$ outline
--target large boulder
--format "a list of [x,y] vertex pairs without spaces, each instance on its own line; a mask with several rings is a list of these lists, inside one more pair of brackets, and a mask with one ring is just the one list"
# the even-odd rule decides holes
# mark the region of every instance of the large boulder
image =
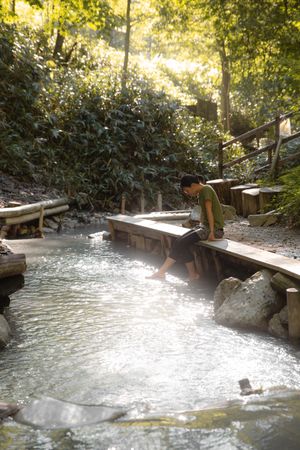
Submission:
[[214,296],[214,311],[216,312],[228,297],[231,296],[236,289],[241,286],[242,282],[242,281],[237,278],[233,277],[229,277],[229,278],[222,280],[217,287]]
[[8,323],[5,318],[1,313],[0,315],[0,348],[1,348],[5,347],[8,343],[10,339],[11,333],[10,327],[9,327]]
[[269,333],[276,337],[287,339],[288,337],[288,330],[283,325],[280,318],[280,314],[274,314],[274,315],[269,322],[268,329]]
[[282,300],[272,288],[270,284],[272,274],[267,270],[263,270],[256,273],[238,286],[228,296],[219,308],[215,312],[215,319],[217,323],[228,326],[250,329],[254,329],[267,331],[270,318],[281,310],[283,306]]

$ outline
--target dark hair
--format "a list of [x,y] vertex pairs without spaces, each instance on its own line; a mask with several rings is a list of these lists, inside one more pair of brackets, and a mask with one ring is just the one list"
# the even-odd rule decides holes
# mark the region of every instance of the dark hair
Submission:
[[181,188],[188,187],[192,187],[190,186],[194,183],[199,183],[200,181],[198,176],[197,175],[193,175],[187,174],[189,175],[185,175],[182,177],[180,182]]

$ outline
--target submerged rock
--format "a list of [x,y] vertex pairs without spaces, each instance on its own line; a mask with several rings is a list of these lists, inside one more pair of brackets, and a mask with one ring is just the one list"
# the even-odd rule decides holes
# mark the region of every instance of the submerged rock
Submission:
[[5,347],[8,343],[10,341],[11,331],[8,323],[5,318],[1,313],[0,316],[0,348]]
[[46,398],[34,400],[31,404],[20,409],[14,417],[15,420],[20,423],[40,428],[56,429],[61,428],[70,428],[94,424],[106,421],[112,421],[125,415],[126,411],[120,408],[104,406],[83,405],[66,402],[49,397],[44,397]]
[[287,328],[285,328],[281,322],[280,318],[280,314],[275,314],[269,322],[268,329],[269,333],[276,337],[287,339],[288,337],[288,332]]

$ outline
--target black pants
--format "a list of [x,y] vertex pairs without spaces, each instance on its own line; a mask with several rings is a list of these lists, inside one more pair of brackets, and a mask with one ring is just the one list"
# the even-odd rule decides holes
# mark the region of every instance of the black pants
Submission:
[[[208,239],[209,231],[205,226],[200,226],[199,228],[193,229],[189,231],[179,238],[176,239],[172,245],[170,252],[169,257],[179,262],[186,263],[192,262],[194,259],[193,254],[191,250],[192,245],[199,241]],[[222,238],[224,235],[223,229],[215,230],[215,238]]]

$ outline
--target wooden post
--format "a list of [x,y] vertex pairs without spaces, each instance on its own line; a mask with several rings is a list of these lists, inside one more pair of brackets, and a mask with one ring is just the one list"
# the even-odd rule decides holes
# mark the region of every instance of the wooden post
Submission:
[[300,290],[293,288],[289,288],[286,290],[287,294],[288,317],[288,325],[289,337],[293,339],[300,339]]
[[[274,135],[276,146],[277,148],[278,139],[279,141],[280,131],[280,116],[276,116],[275,120],[274,131]],[[268,162],[271,166],[273,157],[272,149],[271,149],[269,150],[268,151]]]
[[121,197],[121,214],[125,215],[126,211],[125,209],[126,201],[126,195],[123,193]]
[[223,179],[223,142],[221,141],[219,142],[218,153],[218,164],[219,178]]
[[113,241],[116,240],[116,233],[113,225],[110,220],[109,222],[108,220],[108,224],[109,230],[111,234],[112,239]]
[[273,178],[276,177],[277,167],[278,169],[278,164],[280,157],[279,158],[279,153],[283,138],[282,136],[279,136],[276,147],[275,151],[274,156],[271,167],[271,175]]
[[158,192],[157,201],[157,211],[162,211],[162,196],[161,192]]
[[140,205],[141,213],[143,214],[145,211],[145,202],[144,191],[141,192]]
[[38,230],[39,228],[39,233],[42,238],[43,235],[43,229],[44,213],[44,208],[42,205],[40,209],[39,223]]

